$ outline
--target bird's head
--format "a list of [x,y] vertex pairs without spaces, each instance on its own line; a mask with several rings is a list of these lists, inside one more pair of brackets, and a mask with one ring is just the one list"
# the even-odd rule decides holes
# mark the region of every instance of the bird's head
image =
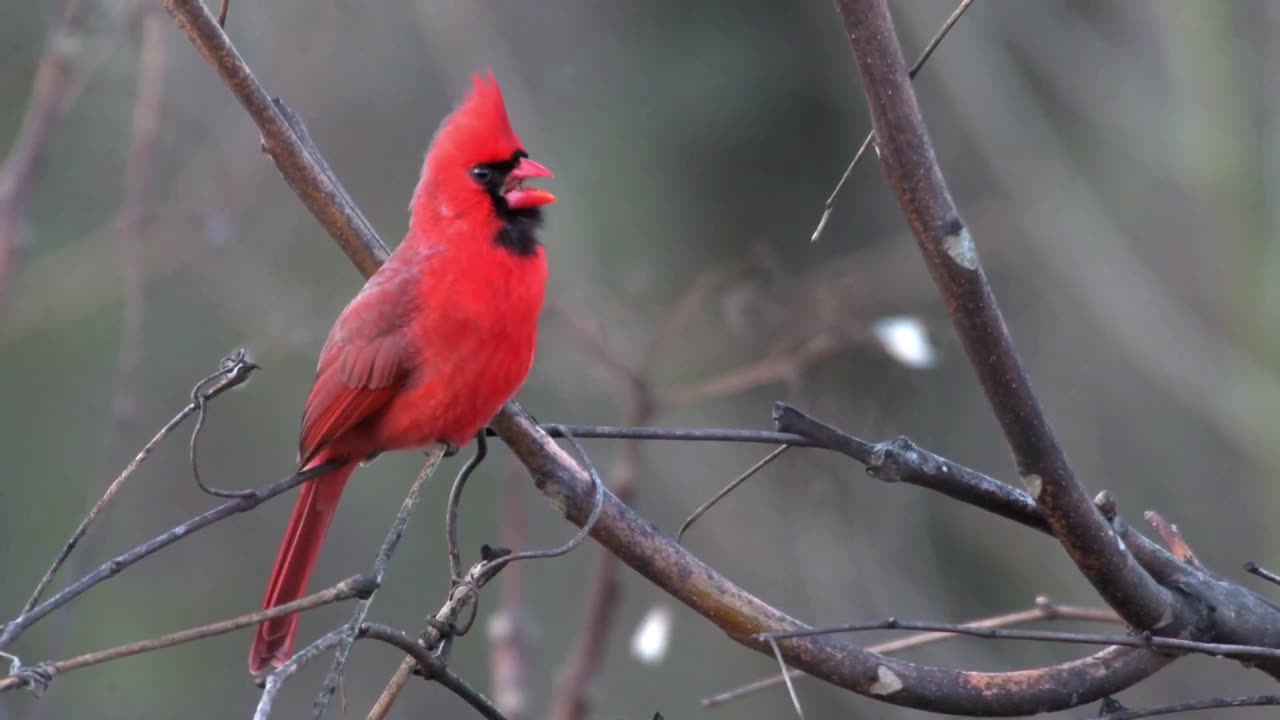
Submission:
[[528,180],[553,177],[548,169],[531,159],[511,127],[500,88],[491,73],[473,76],[471,91],[461,104],[443,121],[428,151],[422,177],[411,204],[412,215],[452,218],[478,213],[489,213],[507,224],[517,224],[533,229],[541,221],[541,206],[554,202],[555,198],[549,191],[525,186]]

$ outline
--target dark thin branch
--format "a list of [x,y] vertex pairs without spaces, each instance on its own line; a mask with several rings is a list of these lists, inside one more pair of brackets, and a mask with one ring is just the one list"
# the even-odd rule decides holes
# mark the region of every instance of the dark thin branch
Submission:
[[[348,578],[326,589],[269,610],[256,611],[225,620],[144,640],[132,642],[58,661],[41,663],[33,668],[46,677],[46,684],[53,676],[114,660],[200,640],[255,625],[261,622],[357,597],[364,597],[373,591],[377,585],[373,576],[363,575]],[[15,674],[0,679],[0,692],[22,687],[25,679]]]
[[1126,709],[1096,716],[1097,720],[1133,720],[1191,712],[1201,710],[1280,705],[1280,695],[1260,695],[1258,696],[1222,697],[1137,709]]
[[[975,620],[961,625],[975,627],[1007,627],[1040,621],[1067,620],[1113,623],[1123,623],[1111,609],[1056,604],[1044,596],[1038,596],[1033,608]],[[892,654],[956,638],[958,634],[943,632],[926,632],[865,647],[867,651],[882,654]],[[784,683],[785,679],[781,674],[775,674],[703,699],[701,704],[705,707],[715,707]],[[794,679],[804,675],[801,671],[791,670],[787,673]]]
[[0,647],[5,647],[29,627],[101,582],[115,576],[129,567],[152,554],[224,519],[256,508],[259,504],[336,468],[337,463],[327,463],[295,474],[262,487],[251,496],[228,501],[175,527],[168,531],[110,560],[44,602],[7,623],[0,635]]
[[308,663],[341,643],[349,635],[345,625],[326,634],[297,652],[287,661],[268,674],[263,682],[263,689],[252,720],[268,720],[274,709],[275,702],[286,681]]
[[[451,633],[455,636],[462,636],[470,626],[470,620],[462,630],[454,626],[463,611],[470,608],[474,620],[481,588],[507,565],[519,561],[559,557],[573,550],[585,539],[600,517],[604,507],[607,490],[594,465],[577,440],[570,433],[567,437],[581,457],[593,487],[594,504],[577,534],[564,544],[551,549],[503,553],[480,561],[459,581],[453,584],[447,601],[431,620],[421,638],[423,645],[432,650],[446,638],[445,628],[452,628]],[[397,669],[370,711],[367,720],[383,720],[391,709],[415,668],[415,661],[407,657]]]
[[676,536],[677,542],[682,542],[684,533],[704,514],[712,507],[748,479],[779,457],[791,446],[787,445],[781,445],[738,476],[714,495],[698,507],[682,524],[678,530]]
[[886,620],[761,634],[762,640],[766,637],[781,640],[809,637],[818,635],[900,629],[905,630],[953,633],[985,639],[1034,641],[1169,650],[1240,659],[1259,658],[1280,658],[1280,649],[1258,646],[1209,643],[1147,635],[1114,635],[992,628],[923,621],[900,620],[892,618]]
[[451,671],[442,660],[402,632],[382,625],[367,623],[360,628],[360,635],[365,638],[376,640],[392,645],[405,653],[417,663],[426,679],[437,682],[466,702],[488,720],[507,720],[494,703]]
[[886,0],[837,0],[871,110],[882,169],[903,210],[946,308],[1014,456],[1019,474],[1059,542],[1102,598],[1134,627],[1173,634],[1187,626],[1190,610],[1150,577],[1121,543],[1074,474],[1033,389],[980,264],[975,242],[960,216],[936,160],[907,70]]
[[[829,221],[836,199],[853,171],[876,137],[873,129],[866,136],[825,203],[820,219],[809,241],[816,242],[820,237]],[[908,72],[909,78],[914,79],[947,35],[975,0],[962,0],[918,57]]]
[[487,456],[487,436],[482,432],[476,436],[476,451],[459,472],[451,487],[447,502],[446,517],[446,541],[450,570],[451,583],[458,583],[462,577],[461,554],[459,543],[458,515],[462,494],[470,477]]
[[[194,402],[185,407],[172,419],[146,444],[108,487],[99,501],[92,507],[38,583],[19,615],[25,615],[35,607],[59,569],[86,533],[90,526],[127,480],[150,455],[159,444],[197,409]],[[193,397],[199,394],[202,402],[206,402],[247,381],[252,373],[258,366],[246,360],[244,350],[239,350],[221,361],[219,370],[198,382],[193,390]],[[10,622],[0,634],[0,649],[6,648],[23,628]]]
[[[444,457],[445,446],[437,445],[426,452],[427,459],[410,488],[393,522],[375,559],[372,572],[376,585],[380,586],[401,538],[418,504],[423,489]],[[313,717],[317,720],[323,716],[329,702],[336,691],[357,633],[364,622],[375,594],[371,592],[358,603],[346,628],[346,634],[337,646],[332,664],[322,687],[313,704]]]
[[1246,571],[1273,584],[1280,585],[1280,575],[1265,569],[1252,562],[1248,562],[1243,566]]
[[[655,427],[638,427],[594,425],[545,424],[539,427],[551,438],[565,438],[567,433],[582,439],[621,439],[699,442],[735,442],[761,444],[783,444],[799,447],[825,447],[820,442],[792,433],[758,430],[723,428]],[[487,432],[493,436],[498,434],[491,426]]]

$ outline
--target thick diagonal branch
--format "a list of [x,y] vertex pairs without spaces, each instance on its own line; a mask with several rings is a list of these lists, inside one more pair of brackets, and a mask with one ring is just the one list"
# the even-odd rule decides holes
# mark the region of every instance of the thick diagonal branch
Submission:
[[1126,621],[1139,629],[1169,631],[1184,623],[1187,614],[1170,593],[1141,568],[1096,507],[1073,472],[1032,387],[980,263],[975,242],[959,214],[936,159],[885,0],[837,0],[870,107],[882,169],[901,206],[957,332],[1013,454],[1020,476],[1059,542],[1094,588]]

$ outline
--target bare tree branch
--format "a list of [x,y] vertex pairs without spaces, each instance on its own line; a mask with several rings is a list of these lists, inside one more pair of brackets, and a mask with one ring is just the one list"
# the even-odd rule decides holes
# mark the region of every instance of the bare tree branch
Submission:
[[[581,720],[586,714],[591,683],[603,664],[611,629],[615,623],[620,592],[620,562],[612,554],[600,552],[582,605],[583,610],[570,652],[559,672],[547,715],[548,720]],[[636,481],[643,465],[643,448],[638,440],[624,440],[610,475],[612,492],[625,503],[634,498]],[[655,409],[648,378],[636,373],[624,377],[627,393],[625,415],[628,423],[638,425],[648,423]],[[619,367],[621,362],[608,363]]]
[[163,5],[261,129],[263,149],[276,164],[285,180],[362,274],[369,277],[389,254],[369,223],[353,204],[328,167],[309,148],[288,121],[286,116],[258,82],[214,18],[200,0],[165,0]]
[[[145,640],[133,642],[59,661],[41,663],[32,669],[43,676],[45,684],[55,675],[134,655],[150,652],[227,633],[265,621],[356,597],[365,597],[377,587],[377,581],[371,576],[352,576],[326,589],[272,609],[253,612],[225,620]],[[0,692],[23,686],[30,681],[16,673],[0,679]]]
[[[381,584],[394,553],[420,499],[422,491],[443,458],[446,448],[438,443],[426,452],[427,459],[410,488],[375,559],[372,573],[377,585]],[[359,602],[346,627],[346,635],[338,644],[331,667],[320,692],[314,702],[314,718],[318,719],[322,717],[329,702],[336,691],[354,640],[366,617],[375,594],[371,592]]]
[[1127,709],[1098,715],[1096,720],[1138,720],[1145,718],[1191,712],[1201,710],[1280,705],[1280,695],[1258,695],[1260,696],[1223,697],[1137,709]]
[[[510,720],[524,720],[529,716],[527,683],[531,664],[531,636],[526,599],[527,570],[522,564],[518,563],[507,568],[498,579],[500,598],[498,610],[490,614],[487,625],[487,635],[490,643],[489,662],[491,686],[494,704]],[[528,545],[528,519],[524,506],[515,494],[523,485],[523,466],[513,464],[510,472],[505,473],[501,491],[500,543],[505,547],[522,547]]]
[[886,620],[760,634],[763,639],[790,639],[820,635],[897,629],[934,632],[945,632],[985,639],[1006,640],[1019,640],[1142,648],[1152,648],[1240,659],[1273,658],[1280,657],[1280,649],[1258,646],[1211,643],[1153,636],[1148,633],[1139,636],[1057,632],[1051,631],[1017,630],[891,618]]
[[437,682],[464,700],[488,720],[507,720],[495,704],[448,669],[446,664],[420,644],[399,631],[378,624],[365,624],[361,629],[361,636],[389,644],[406,653],[421,667],[426,678]]
[[101,582],[115,576],[135,563],[176,542],[231,516],[251,510],[267,500],[335,469],[335,464],[327,463],[292,475],[258,489],[251,495],[226,502],[173,528],[166,532],[108,561],[52,597],[7,623],[0,635],[0,648],[5,647],[29,627]]
[[27,209],[33,186],[54,128],[69,108],[67,97],[75,86],[73,64],[78,44],[75,39],[83,9],[82,0],[66,0],[51,30],[36,69],[32,92],[18,133],[0,170],[0,310],[4,307],[15,254],[26,222]]
[[882,169],[901,206],[952,321],[1012,451],[1020,476],[1064,549],[1105,601],[1132,625],[1145,630],[1177,631],[1186,625],[1189,611],[1145,572],[1123,546],[1075,476],[1033,389],[982,269],[974,240],[959,214],[934,155],[885,0],[837,0],[871,110]]
[[[198,403],[194,401],[184,408],[172,419],[147,443],[109,486],[102,497],[90,510],[37,584],[19,615],[26,616],[37,604],[59,569],[86,533],[89,527],[127,480],[149,456],[163,439],[173,432],[182,422],[197,410]],[[197,382],[192,394],[206,402],[247,381],[251,374],[258,366],[246,360],[242,350],[222,360],[218,371]],[[25,627],[15,621],[5,625],[0,637],[0,649],[7,647]]]
[[[1083,659],[1039,669],[1000,673],[987,673],[930,667],[878,655],[830,638],[815,637],[787,641],[782,648],[787,663],[816,677],[874,699],[912,708],[954,714],[1011,716],[1074,707],[1101,699],[1152,675],[1172,660],[1152,652],[1112,647]],[[768,652],[767,643],[757,638],[758,633],[802,628],[802,624],[739,588],[640,517],[610,494],[591,535],[614,555],[669,594],[724,630],[730,638],[760,652]],[[592,509],[592,480],[514,403],[509,402],[492,426],[529,469],[537,485],[572,522],[583,523]]]
[[[1114,623],[1123,623],[1111,609],[1056,604],[1044,596],[1039,596],[1033,608],[975,620],[962,624],[962,626],[995,628],[1007,627],[1040,621],[1069,620]],[[946,632],[926,632],[869,646],[866,651],[884,654],[892,654],[956,638],[958,634]],[[783,677],[778,673],[702,699],[703,707],[713,707],[742,698],[784,683]],[[803,676],[802,672],[791,670],[787,672],[793,679]]]

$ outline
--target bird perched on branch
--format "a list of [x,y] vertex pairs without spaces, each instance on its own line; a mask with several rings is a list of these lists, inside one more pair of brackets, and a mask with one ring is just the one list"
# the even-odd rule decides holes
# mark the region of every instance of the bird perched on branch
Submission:
[[[544,251],[537,237],[543,206],[556,200],[548,191],[524,186],[527,180],[553,177],[551,172],[530,158],[511,127],[499,86],[491,75],[474,77],[469,95],[442,124],[430,146],[410,207],[410,227],[404,240],[338,317],[322,350],[314,383],[304,407],[299,444],[299,472],[330,463],[336,468],[302,486],[267,586],[264,610],[303,597],[345,484],[358,464],[385,451],[422,448],[437,442],[459,449],[476,435],[526,379],[531,367],[547,275]],[[282,664],[292,655],[299,617],[293,615],[261,623],[255,634],[248,661],[252,673]]]

